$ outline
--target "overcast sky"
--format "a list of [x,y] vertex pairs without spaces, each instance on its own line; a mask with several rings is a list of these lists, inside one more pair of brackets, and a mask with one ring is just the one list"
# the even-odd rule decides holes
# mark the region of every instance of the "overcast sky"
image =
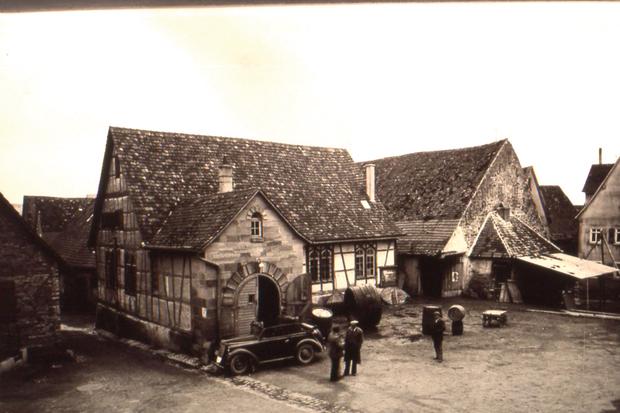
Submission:
[[83,196],[96,193],[108,126],[114,126],[237,137],[293,143],[347,148],[356,161],[420,151],[471,146],[509,138],[524,166],[534,165],[540,184],[561,186],[574,203],[584,203],[581,190],[591,164],[598,162],[598,148],[603,147],[603,162],[612,164],[620,154],[620,4],[606,3],[433,3],[411,4],[249,7],[0,14],[0,190],[11,202],[22,203],[22,195]]

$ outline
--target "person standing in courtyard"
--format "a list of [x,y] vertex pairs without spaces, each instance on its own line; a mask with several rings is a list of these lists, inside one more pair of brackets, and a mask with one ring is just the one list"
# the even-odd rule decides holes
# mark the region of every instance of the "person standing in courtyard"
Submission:
[[361,364],[361,348],[364,338],[363,331],[359,326],[359,322],[356,320],[352,320],[346,332],[345,339],[345,352],[344,356],[345,362],[345,370],[344,375],[347,376],[350,374],[355,376],[357,372],[357,363]]
[[443,351],[442,346],[443,340],[443,336],[445,329],[445,323],[441,316],[441,313],[438,311],[434,311],[434,320],[432,332],[432,338],[435,351],[436,354],[435,359],[439,362],[443,362]]
[[331,362],[330,381],[338,381],[340,378],[340,361],[343,356],[343,350],[344,344],[340,335],[340,329],[338,326],[334,326],[332,330],[328,336],[327,342],[329,347],[329,355]]

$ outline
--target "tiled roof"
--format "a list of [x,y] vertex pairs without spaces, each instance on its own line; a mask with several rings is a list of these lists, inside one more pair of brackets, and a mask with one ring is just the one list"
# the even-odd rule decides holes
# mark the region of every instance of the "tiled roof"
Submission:
[[551,237],[552,239],[557,240],[576,239],[578,231],[578,222],[575,217],[576,216],[575,207],[559,186],[540,186],[540,192],[542,197]]
[[609,172],[614,164],[593,164],[590,170],[582,191],[583,192],[588,195],[594,194]]
[[508,257],[535,256],[546,253],[553,253],[560,252],[560,250],[514,215],[507,220],[502,219],[496,212],[491,212],[472,250],[471,256],[476,257],[482,257],[501,256]]
[[31,227],[36,229],[37,225],[37,215],[40,211],[41,219],[41,228],[43,233],[53,233],[62,231],[73,218],[77,214],[94,202],[92,198],[69,198],[38,196],[24,196],[23,201],[23,210],[22,214],[25,220]]
[[[109,138],[104,169],[108,163],[112,145],[117,149],[122,173],[126,179],[143,238],[149,242],[168,215],[182,200],[208,196],[218,192],[218,169],[224,158],[233,166],[233,176],[236,190],[260,189],[297,231],[310,241],[328,241],[344,239],[392,238],[398,235],[398,230],[389,218],[382,204],[377,202],[367,209],[360,202],[366,199],[364,188],[360,184],[359,171],[346,150],[275,143],[240,139],[147,131],[112,127],[109,131]],[[96,216],[102,205],[99,198],[95,208]]]
[[422,255],[439,255],[456,229],[459,219],[436,219],[434,220],[423,220],[401,221],[395,223],[402,233],[407,234],[398,238],[398,252],[403,254]]
[[23,218],[0,192],[0,213],[7,217],[11,221],[15,222],[16,224],[30,240],[59,264],[63,263],[62,259],[53,248],[51,248],[45,240],[39,236],[36,232]]
[[90,203],[75,215],[62,231],[54,233],[47,233],[43,235],[44,238],[56,252],[58,252],[65,262],[69,265],[74,267],[95,269],[95,257],[88,247],[87,244],[93,212],[94,203],[95,199],[89,199]]
[[200,250],[214,240],[228,225],[244,207],[250,201],[260,192],[254,189],[214,194],[181,202],[172,212],[150,243],[151,246],[176,248],[183,248],[193,250]]
[[496,155],[507,141],[503,140],[480,146],[460,149],[415,153],[365,162],[375,164],[377,181],[376,188],[377,195],[391,215],[396,221],[434,219],[457,219],[461,217],[481,181]]

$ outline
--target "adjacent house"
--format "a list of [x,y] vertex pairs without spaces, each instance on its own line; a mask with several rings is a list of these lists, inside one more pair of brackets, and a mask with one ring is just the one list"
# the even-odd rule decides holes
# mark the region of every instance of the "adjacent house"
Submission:
[[61,259],[29,226],[5,198],[0,193],[0,360],[13,356],[24,350],[31,351],[52,346],[57,342],[60,325],[59,292],[59,278],[58,269]]
[[136,130],[111,127],[109,131],[89,242],[96,250],[97,273],[99,277],[97,323],[101,327],[169,347],[204,352],[215,339],[248,333],[252,320],[267,323],[283,315],[298,316],[307,314],[313,303],[322,303],[350,286],[377,285],[394,274],[396,238],[399,233],[382,204],[374,198],[374,171],[369,167],[366,177],[353,162],[346,150],[274,143],[240,139]]
[[87,247],[87,242],[90,231],[90,222],[92,218],[94,203],[94,198],[69,198],[38,196],[24,196],[23,207],[23,217],[38,234],[64,259],[60,269],[60,302],[62,310],[75,311],[93,310],[95,305],[96,284],[97,282],[94,253]]
[[530,291],[527,273],[532,265],[546,274],[558,273],[563,277],[561,283],[552,283],[557,291],[559,284],[564,285],[567,278],[591,277],[597,270],[587,272],[574,268],[576,264],[548,239],[549,229],[544,219],[545,211],[534,203],[532,174],[522,168],[510,142],[503,140],[480,146],[460,149],[417,153],[381,159],[369,162],[375,165],[377,177],[377,194],[403,234],[398,238],[397,257],[399,283],[410,293],[441,297],[469,294],[480,297],[496,296],[500,284],[508,280],[514,280],[525,290],[524,298],[536,298],[536,293]]
[[[584,186],[584,192],[586,192],[587,202],[577,216],[579,223],[579,232],[578,236],[579,246],[579,257],[599,262],[611,266],[620,266],[620,158],[608,168],[604,165],[593,165]],[[593,173],[593,171],[600,171],[606,169],[607,173],[601,180],[599,175]],[[592,186],[598,181],[598,187],[592,192]]]

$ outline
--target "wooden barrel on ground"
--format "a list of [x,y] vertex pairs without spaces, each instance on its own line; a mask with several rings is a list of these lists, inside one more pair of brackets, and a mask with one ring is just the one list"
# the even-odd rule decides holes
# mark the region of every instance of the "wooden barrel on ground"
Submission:
[[463,333],[463,321],[459,320],[460,321],[452,321],[452,335],[456,336],[458,335],[462,335]]
[[318,307],[313,309],[311,313],[313,322],[317,327],[325,339],[326,339],[332,327],[333,319],[333,315],[332,311],[326,308]]
[[442,315],[442,311],[441,307],[433,305],[423,305],[422,324],[422,333],[425,335],[431,335],[433,330],[434,320],[434,314],[437,310]]
[[371,327],[377,326],[381,320],[382,314],[381,296],[376,288],[370,285],[365,285],[361,286],[350,287],[345,291],[344,300],[344,305],[348,312],[349,316],[359,321],[362,326]]
[[449,308],[448,313],[448,317],[453,321],[460,321],[465,317],[466,313],[465,309],[463,306],[459,305],[454,305]]

